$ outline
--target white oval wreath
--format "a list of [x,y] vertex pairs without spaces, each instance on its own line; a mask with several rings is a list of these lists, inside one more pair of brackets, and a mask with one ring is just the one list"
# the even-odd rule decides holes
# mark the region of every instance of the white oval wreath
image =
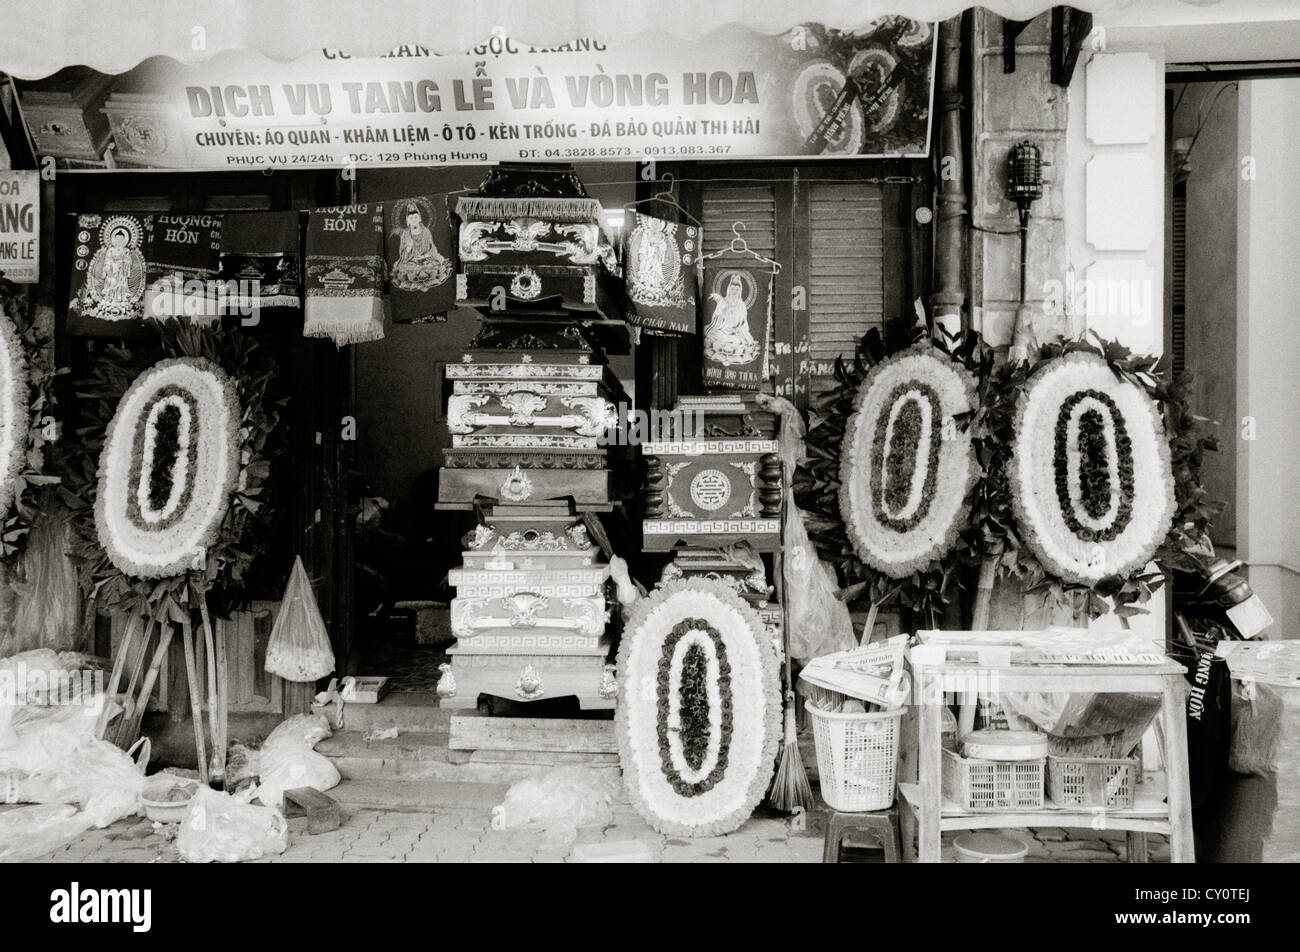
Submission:
[[1169,531],[1176,507],[1170,449],[1159,408],[1143,389],[1115,374],[1100,355],[1076,351],[1050,361],[1034,372],[1018,399],[1009,478],[1013,507],[1024,541],[1048,570],[1067,581],[1091,585],[1109,577],[1125,578],[1145,566]]
[[902,351],[872,367],[861,384],[845,431],[840,460],[840,508],[848,534],[861,561],[893,578],[905,578],[949,552],[964,524],[969,507],[968,494],[978,474],[969,430],[958,426],[954,417],[971,411],[975,404],[976,380],[966,369],[927,344]]
[[666,835],[705,836],[729,833],[743,824],[763,797],[772,779],[780,733],[781,702],[775,653],[755,611],[723,583],[700,577],[667,582],[636,605],[620,645],[617,668],[619,681],[616,723],[623,776],[632,804],[652,827]]
[[240,406],[235,385],[217,365],[202,358],[174,358],[161,361],[140,374],[121,399],[109,425],[100,458],[95,513],[97,535],[111,562],[124,574],[144,578],[170,577],[200,566],[207,547],[215,541],[238,479]]
[[29,383],[26,358],[22,342],[10,319],[0,307],[0,521],[7,515],[15,497],[15,482],[26,464],[28,436],[28,395]]

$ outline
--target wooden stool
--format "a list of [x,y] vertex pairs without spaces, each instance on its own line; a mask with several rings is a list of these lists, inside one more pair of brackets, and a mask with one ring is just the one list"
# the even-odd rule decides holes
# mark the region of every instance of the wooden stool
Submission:
[[899,843],[900,835],[897,808],[892,807],[887,810],[857,813],[832,811],[828,814],[823,856],[823,863],[839,863],[843,838],[850,833],[864,833],[879,843],[884,853],[886,863],[901,863]]

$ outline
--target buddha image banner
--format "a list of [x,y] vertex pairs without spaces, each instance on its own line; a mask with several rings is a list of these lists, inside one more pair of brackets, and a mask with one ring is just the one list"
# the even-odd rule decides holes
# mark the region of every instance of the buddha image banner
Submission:
[[35,127],[53,99],[100,102],[113,138],[105,163],[119,167],[213,169],[480,164],[502,161],[684,159],[922,157],[929,152],[936,51],[936,25],[888,16],[853,34],[807,23],[775,37],[729,26],[687,44],[666,35],[646,36],[634,43],[607,44],[588,38],[542,50],[498,35],[465,55],[437,56],[418,46],[400,47],[384,57],[356,58],[329,49],[289,62],[275,62],[253,51],[232,51],[191,67],[158,57],[121,76],[58,74],[48,80],[20,84],[27,122]]

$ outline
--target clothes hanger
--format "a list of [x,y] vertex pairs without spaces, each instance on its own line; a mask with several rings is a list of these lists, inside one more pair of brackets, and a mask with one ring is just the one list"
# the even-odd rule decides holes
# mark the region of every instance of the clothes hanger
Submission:
[[698,227],[702,227],[701,222],[680,204],[672,191],[675,177],[670,173],[665,173],[661,180],[664,188],[648,198],[628,202],[623,206],[625,212],[637,206],[651,202],[659,202],[677,210],[682,217]]
[[727,254],[742,255],[747,255],[771,266],[773,275],[781,272],[782,266],[779,262],[753,251],[748,245],[746,240],[740,233],[748,228],[743,221],[735,221],[732,226],[733,238],[728,246],[703,256],[706,259],[713,259]]

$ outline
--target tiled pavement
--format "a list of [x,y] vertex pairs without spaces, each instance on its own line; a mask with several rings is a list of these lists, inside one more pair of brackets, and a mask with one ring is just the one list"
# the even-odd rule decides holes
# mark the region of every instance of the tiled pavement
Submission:
[[[576,841],[531,830],[496,831],[490,828],[490,807],[416,813],[357,810],[334,832],[309,836],[304,818],[289,820],[289,847],[285,853],[259,862],[291,863],[444,862],[567,862]],[[648,846],[656,862],[821,862],[824,813],[813,812],[804,831],[794,831],[788,817],[761,809],[740,830],[726,836],[693,839],[666,837],[653,831],[628,804],[614,805],[612,825],[578,831],[576,843],[613,843],[637,839]],[[40,862],[125,862],[160,863],[182,862],[174,842],[176,826],[158,827],[142,817],[132,817],[101,830],[93,830],[70,845],[43,858]],[[1029,841],[1028,862],[1115,862],[1123,860],[1124,833],[1042,829],[1029,832],[1007,831]],[[1150,853],[1153,862],[1168,862],[1168,847],[1163,838],[1151,836]],[[877,851],[849,850],[845,859],[870,862],[880,859]],[[945,835],[944,860],[952,861],[950,837]]]

